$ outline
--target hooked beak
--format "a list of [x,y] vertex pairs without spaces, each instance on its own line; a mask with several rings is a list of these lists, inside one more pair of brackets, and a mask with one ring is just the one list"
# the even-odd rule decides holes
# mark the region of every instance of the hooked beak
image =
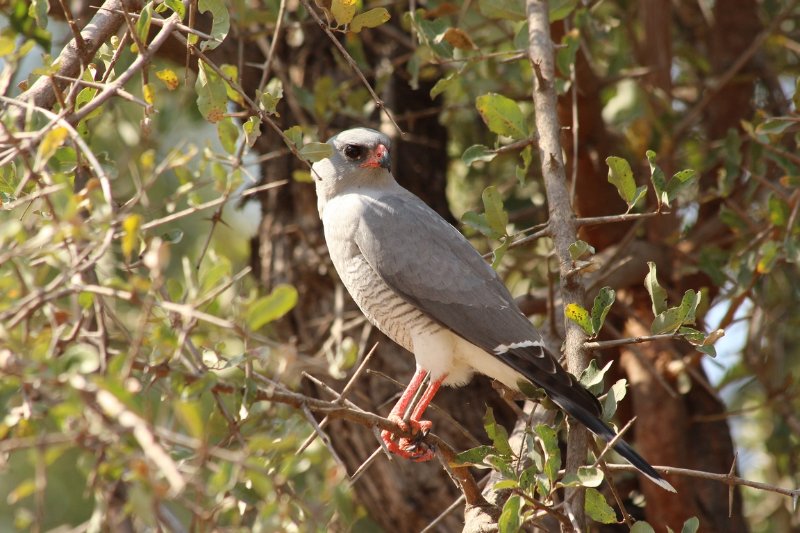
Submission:
[[363,168],[376,168],[380,167],[389,170],[391,166],[391,160],[388,148],[382,144],[378,144],[374,151],[370,153],[366,161],[360,165]]

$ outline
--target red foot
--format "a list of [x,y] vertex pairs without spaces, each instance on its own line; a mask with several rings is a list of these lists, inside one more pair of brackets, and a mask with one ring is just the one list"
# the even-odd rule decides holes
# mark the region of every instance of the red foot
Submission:
[[430,431],[432,424],[430,421],[424,420],[417,421],[413,420],[406,421],[396,415],[391,414],[388,418],[396,423],[405,431],[410,431],[414,437],[409,438],[403,437],[397,440],[394,434],[387,430],[381,431],[381,437],[390,452],[394,454],[416,462],[425,462],[435,458],[435,451],[421,439]]

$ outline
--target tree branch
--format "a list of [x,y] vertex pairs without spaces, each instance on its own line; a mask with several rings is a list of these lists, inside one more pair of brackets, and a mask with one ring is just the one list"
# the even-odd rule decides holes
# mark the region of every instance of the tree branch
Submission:
[[[556,107],[554,56],[548,14],[548,4],[546,0],[526,0],[526,8],[529,30],[529,56],[533,69],[533,97],[536,127],[539,137],[539,147],[541,166],[548,201],[549,213],[548,228],[553,239],[561,276],[561,292],[564,304],[577,303],[582,305],[585,298],[585,289],[579,275],[569,275],[572,265],[568,249],[571,244],[577,240],[577,223],[571,204],[559,137],[560,131]],[[588,364],[587,352],[583,349],[585,335],[577,324],[566,320],[565,353],[568,370],[577,376]],[[567,472],[576,472],[585,460],[588,440],[585,428],[574,426],[570,427],[567,450]],[[585,526],[584,501],[582,489],[568,488],[567,493],[577,525],[582,530]]]
[[[54,63],[59,64],[59,69],[56,74],[64,77],[80,78],[81,65],[90,63],[101,46],[111,38],[124,25],[124,17],[119,13],[125,9],[136,11],[141,9],[143,3],[139,0],[106,0],[89,23],[80,34],[82,42],[78,42],[74,38],[65,46]],[[51,109],[57,100],[53,85],[54,81],[48,76],[42,76],[26,91],[19,98],[32,102],[35,106],[47,109]],[[58,91],[67,86],[68,82],[56,82]]]

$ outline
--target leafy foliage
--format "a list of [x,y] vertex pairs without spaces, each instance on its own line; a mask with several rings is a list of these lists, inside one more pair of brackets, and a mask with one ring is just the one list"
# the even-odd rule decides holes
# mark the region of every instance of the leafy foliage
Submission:
[[[343,120],[366,122],[385,108],[364,81],[385,95],[388,75],[402,74],[414,88],[424,83],[449,134],[451,198],[465,225],[491,241],[493,263],[517,295],[552,283],[551,243],[545,238],[525,247],[516,245],[545,221],[545,192],[537,177],[530,89],[535,74],[525,52],[528,46],[525,3],[514,0],[480,0],[472,11],[441,1],[410,12],[347,0],[306,3],[278,19],[279,1],[254,5],[202,0],[193,8],[208,21],[205,31],[176,30],[177,57],[192,56],[196,73],[147,55],[168,21],[194,24],[183,2],[145,3],[122,39],[114,33],[64,86],[50,109],[35,109],[4,97],[0,184],[0,395],[6,408],[1,422],[0,529],[50,528],[90,521],[94,526],[117,515],[143,529],[174,520],[204,528],[279,530],[349,528],[364,518],[347,500],[341,473],[319,442],[294,455],[312,429],[302,412],[263,399],[263,389],[295,384],[306,357],[278,331],[311,296],[302,287],[280,284],[263,291],[248,274],[248,241],[254,222],[232,208],[256,193],[246,190],[259,180],[255,161],[264,135],[279,135],[297,161],[315,162],[331,154],[318,135]],[[752,75],[708,81],[714,67],[685,32],[675,32],[669,90],[655,89],[650,75],[634,76],[643,50],[636,8],[625,2],[582,3],[564,0],[550,2],[550,19],[565,24],[556,55],[558,93],[585,95],[592,87],[578,85],[577,61],[586,54],[598,79],[605,138],[613,137],[613,153],[592,153],[625,204],[617,221],[635,221],[637,215],[675,216],[681,226],[665,234],[638,230],[630,234],[671,252],[668,262],[648,262],[649,272],[623,286],[606,286],[600,275],[617,267],[603,263],[590,236],[575,242],[569,251],[574,276],[592,277],[593,306],[570,301],[563,310],[591,339],[614,330],[603,324],[628,317],[632,292],[645,291],[639,318],[654,336],[685,339],[693,348],[666,363],[683,401],[697,384],[697,361],[736,323],[747,319],[746,347],[723,363],[716,386],[749,418],[739,444],[760,452],[766,466],[746,464],[741,467],[775,484],[798,484],[797,361],[800,162],[797,158],[797,61],[791,54],[796,17],[786,17],[758,52],[773,74],[747,99],[758,105],[755,114],[717,134],[685,117],[707,116],[708,97],[724,101],[726,85]],[[564,476],[557,431],[547,424],[525,429],[520,447],[489,410],[484,420],[488,443],[460,453],[459,461],[502,474],[494,489],[509,492],[497,527],[514,532],[555,502],[561,487],[587,487],[586,514],[600,523],[618,520],[601,490],[607,481],[599,467],[589,466]],[[3,8],[8,25],[0,33],[3,95],[17,95],[43,77],[54,83],[62,64],[48,55],[53,32],[70,33],[43,1],[14,1]],[[304,48],[309,32],[319,30],[307,7],[322,13],[322,27],[340,37],[347,54],[336,74],[304,72],[299,64],[277,76],[274,66],[251,92],[241,88],[258,65],[216,63],[227,40],[240,39],[241,48],[261,46],[282,26],[289,48]],[[326,363],[331,375],[340,377],[354,362],[360,347],[349,338]],[[381,52],[376,34],[408,41],[402,58],[369,64]],[[627,391],[627,381],[619,378],[602,399],[604,419],[611,420]],[[786,519],[788,504],[763,494],[747,495],[750,506]],[[593,360],[580,379],[594,394],[602,394],[605,372]],[[785,16],[778,1],[758,4],[763,21]],[[312,179],[302,162],[290,174],[299,185]],[[712,303],[723,311],[717,325],[706,312]],[[646,522],[635,522],[631,531],[654,531]],[[689,519],[682,531],[698,531],[699,520]],[[710,17],[680,12],[696,22]],[[42,67],[29,66],[44,51]],[[767,518],[753,527],[768,532]],[[130,70],[133,76],[107,91]],[[362,82],[351,65],[368,74]]]

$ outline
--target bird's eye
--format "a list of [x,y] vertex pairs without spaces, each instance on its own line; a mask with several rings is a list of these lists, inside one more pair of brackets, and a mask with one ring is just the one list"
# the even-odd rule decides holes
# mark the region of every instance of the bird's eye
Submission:
[[344,147],[343,153],[346,157],[351,160],[355,160],[360,159],[363,155],[365,147],[353,144],[349,144]]

